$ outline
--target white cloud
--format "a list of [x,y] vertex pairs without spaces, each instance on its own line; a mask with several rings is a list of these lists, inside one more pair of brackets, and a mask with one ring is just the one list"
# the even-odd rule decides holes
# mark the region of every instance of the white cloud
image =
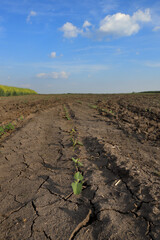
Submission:
[[93,25],[88,21],[86,20],[83,24],[83,28],[87,28]]
[[56,58],[56,52],[51,52],[50,57],[52,58]]
[[133,14],[132,19],[135,21],[147,22],[151,21],[150,9],[145,9],[145,11],[143,12],[140,10],[139,10]]
[[116,8],[117,10],[118,5],[118,1],[116,0],[106,0],[108,1],[104,0],[101,0],[100,3],[100,5],[102,9],[102,11],[106,13],[114,10],[114,12]]
[[69,38],[73,38],[77,37],[79,33],[82,33],[82,30],[79,29],[71,23],[69,22],[65,23],[60,29],[60,32],[61,30],[64,34],[64,37]]
[[117,13],[113,15],[108,15],[100,22],[100,26],[99,31],[104,34],[109,35],[113,35],[121,37],[122,36],[130,36],[137,33],[140,29],[140,25],[139,22],[147,22],[151,21],[150,9],[146,9],[143,13],[141,10],[139,10],[132,15],[134,16],[127,15],[129,14]]
[[130,16],[125,14],[119,13],[118,13],[111,16],[107,16],[102,20],[100,24],[100,28],[99,30],[104,33],[111,35],[125,36],[129,36],[133,34],[138,32],[140,28],[140,27],[137,23],[132,21]]
[[47,74],[45,73],[40,73],[36,75],[36,77],[41,78],[45,77]]
[[[104,36],[110,36],[108,35],[121,37],[126,36],[130,36],[134,34],[138,33],[141,27],[142,23],[146,23],[151,21],[151,18],[150,9],[146,9],[143,11],[139,10],[135,12],[134,12],[132,16],[128,14],[120,13],[121,12],[111,15],[107,15],[104,19],[100,21],[100,26],[97,32],[93,27],[91,32],[89,28],[87,28],[93,25],[88,21],[84,21],[82,29],[77,28],[76,26],[69,22],[65,23],[60,29],[64,34],[64,37],[69,38],[74,38],[78,36],[79,33],[85,37],[91,37],[95,36],[99,38],[100,39]],[[158,31],[159,30],[159,26],[154,29],[154,31]]]
[[160,26],[157,26],[153,28],[153,31],[158,32],[156,31],[160,31]]
[[34,11],[30,11],[29,15],[28,15],[26,20],[28,24],[30,22],[31,24],[31,17],[33,17],[37,15],[38,14]]
[[55,72],[47,73],[40,73],[35,76],[39,78],[50,79],[68,79],[69,75],[67,72],[63,71],[59,72]]

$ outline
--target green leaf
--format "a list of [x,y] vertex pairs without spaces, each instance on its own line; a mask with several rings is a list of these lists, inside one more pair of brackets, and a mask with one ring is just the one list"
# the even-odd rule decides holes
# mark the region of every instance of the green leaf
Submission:
[[73,146],[76,146],[77,142],[77,140],[75,138],[73,141]]
[[2,127],[0,127],[0,132],[4,133],[2,132],[4,132],[4,128]]
[[78,182],[73,182],[72,185],[73,193],[76,195],[80,194],[82,191],[82,183]]
[[81,173],[79,172],[77,172],[74,176],[74,178],[78,181],[82,181],[83,179],[83,177]]
[[79,160],[72,157],[73,162],[77,164],[78,161]]
[[4,132],[4,128],[2,127],[0,127],[0,136],[3,135]]
[[13,130],[15,128],[13,124],[10,123],[5,126],[5,130]]
[[83,146],[83,143],[82,143],[78,141],[77,144],[81,146]]
[[78,166],[80,166],[80,167],[84,165],[82,163],[78,161]]

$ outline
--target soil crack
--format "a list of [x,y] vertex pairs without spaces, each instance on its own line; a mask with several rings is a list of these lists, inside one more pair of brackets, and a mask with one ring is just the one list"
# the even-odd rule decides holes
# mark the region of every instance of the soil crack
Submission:
[[68,199],[68,198],[61,195],[57,193],[51,191],[50,189],[46,188],[49,192],[51,194],[56,196],[61,200],[67,201],[71,203],[77,204],[78,206],[81,205],[83,205],[77,202],[74,202]]
[[88,213],[85,219],[79,223],[70,236],[69,240],[73,240],[82,228],[86,227],[86,226],[90,225],[95,221],[97,220],[97,216],[96,209],[93,203],[94,202],[92,202],[95,197],[95,195],[98,189],[98,187],[97,185],[97,189],[94,191],[92,199],[89,200],[90,208]]
[[45,183],[46,182],[48,181],[49,177],[48,175],[45,180],[41,183],[37,190],[37,193],[41,187],[42,189],[42,187]]
[[47,239],[52,240],[52,239],[44,230],[43,232],[44,234]]
[[13,214],[19,211],[23,208],[27,206],[26,205],[30,202],[28,202],[26,203],[14,210],[9,213],[8,216],[5,217],[5,219],[3,219],[0,223],[1,224],[6,220]]
[[92,214],[92,210],[90,208],[89,211],[86,217],[83,221],[79,223],[70,236],[69,240],[73,240],[78,233],[82,228],[87,226],[91,218]]
[[37,218],[38,217],[34,218],[32,223],[31,226],[31,232],[30,237],[32,237],[34,232],[34,227],[35,221]]
[[36,206],[33,200],[32,202],[32,206],[37,216],[39,216],[39,214]]

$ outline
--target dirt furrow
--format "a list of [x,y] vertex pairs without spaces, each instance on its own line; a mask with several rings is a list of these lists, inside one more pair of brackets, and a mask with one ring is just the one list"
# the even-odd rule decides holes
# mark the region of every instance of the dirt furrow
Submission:
[[[77,120],[75,124],[80,133],[82,139],[86,150],[86,162],[89,162],[85,166],[85,171],[88,176],[90,186],[96,185],[99,186],[99,191],[95,194],[94,204],[95,208],[98,213],[105,208],[113,212],[114,211],[120,214],[128,214],[126,228],[132,226],[132,230],[130,230],[133,234],[128,238],[127,231],[121,228],[121,224],[117,229],[114,221],[111,226],[116,229],[116,235],[110,235],[120,239],[131,239],[136,237],[136,239],[158,239],[159,235],[159,226],[153,230],[152,226],[159,221],[159,211],[155,214],[153,209],[157,206],[158,202],[157,201],[158,196],[151,195],[152,185],[147,183],[148,179],[147,175],[141,172],[140,168],[135,172],[131,170],[134,169],[134,158],[127,159],[128,161],[127,166],[125,166],[123,157],[118,152],[116,155],[112,155],[113,149],[109,145],[106,152],[105,144],[101,144],[104,142],[104,132],[108,126],[101,125],[101,134],[100,132],[99,121],[95,122],[92,127],[90,119],[95,117],[93,111],[86,117],[86,110],[81,108],[81,109],[74,105],[73,108],[77,114],[75,116]],[[89,239],[103,239],[103,231],[98,235],[94,235],[93,233],[96,227],[94,222],[94,230]],[[113,128],[108,137],[108,139],[114,135],[112,134],[123,135],[120,131],[117,131]],[[97,219],[102,221],[102,223],[97,223],[98,230],[101,224],[104,228],[105,216],[102,219],[99,213]],[[143,211],[139,213],[141,207],[145,201],[149,208],[145,210],[145,215]],[[121,144],[118,144],[118,148],[122,148],[125,141],[121,140]],[[83,239],[84,235],[82,231],[82,238],[80,233],[76,239]],[[113,183],[119,190],[114,193]],[[107,186],[112,177],[111,186]],[[114,214],[108,214],[108,217],[112,218]],[[138,229],[139,222],[144,226],[139,228]],[[100,173],[104,177],[100,179],[99,173],[100,169]],[[121,136],[113,136],[118,140]],[[150,171],[150,179],[154,178]],[[112,195],[105,196],[107,192]],[[116,141],[112,146],[116,145],[118,141]],[[145,186],[144,182],[145,182],[150,186]],[[121,221],[121,217],[115,221]],[[131,144],[134,139],[130,138]],[[93,163],[97,167],[92,167]],[[107,181],[103,178],[107,176]],[[86,123],[89,117],[88,125]],[[84,153],[81,153],[84,159]],[[118,205],[119,209],[115,209]],[[106,229],[104,229],[105,235],[106,233]],[[87,231],[86,237],[89,235]],[[149,207],[151,204],[153,208]],[[90,170],[94,168],[94,171]],[[97,174],[99,178],[96,178]]]
[[[142,240],[159,240],[160,220],[160,213],[159,202],[160,196],[159,177],[154,173],[160,171],[159,154],[159,148],[153,145],[149,142],[143,142],[138,141],[130,134],[126,139],[126,135],[122,129],[118,129],[116,125],[107,120],[105,116],[100,115],[97,109],[91,108],[87,101],[77,102],[64,101],[66,108],[70,117],[68,121],[65,115],[63,104],[42,113],[38,114],[23,127],[16,132],[1,145],[1,152],[0,157],[1,167],[0,172],[1,184],[0,188],[1,212],[0,218],[1,226],[0,239],[9,240],[44,240],[42,239],[61,240],[71,239],[78,240],[87,239],[94,240],[113,239],[118,240],[122,239],[129,240],[135,239]],[[81,194],[76,196],[72,192],[71,185],[76,168],[71,157],[79,158],[83,165],[80,169],[83,175],[84,179],[83,189]]]

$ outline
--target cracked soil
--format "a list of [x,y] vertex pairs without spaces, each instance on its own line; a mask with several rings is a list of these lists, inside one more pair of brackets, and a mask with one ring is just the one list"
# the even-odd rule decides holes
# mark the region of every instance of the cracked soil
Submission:
[[[0,240],[91,240],[160,240],[160,95],[138,95],[43,95],[28,97],[1,98],[0,107],[0,125],[10,122],[14,123],[16,127],[14,131],[1,136],[0,151]],[[73,195],[71,185],[75,171],[72,157],[79,158],[83,165],[81,169],[85,180],[81,195]],[[71,140],[71,129],[75,130],[75,136],[84,146],[77,145],[74,149]],[[65,119],[64,103],[68,111],[71,120]],[[24,120],[18,119],[23,114]]]

